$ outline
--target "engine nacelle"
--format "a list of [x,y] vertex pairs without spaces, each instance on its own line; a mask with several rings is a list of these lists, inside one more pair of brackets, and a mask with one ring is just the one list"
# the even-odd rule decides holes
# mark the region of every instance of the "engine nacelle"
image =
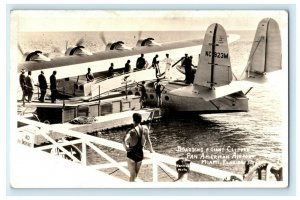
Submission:
[[113,42],[109,43],[106,45],[106,49],[105,49],[106,51],[113,50],[132,50],[132,48],[125,45],[126,44],[122,41],[116,41],[118,42]]
[[51,59],[42,54],[42,52],[38,50],[33,52],[28,52],[24,54],[25,58],[25,61],[50,61]]
[[142,39],[138,40],[137,44],[136,45],[137,47],[150,46],[161,46],[161,44],[160,44],[156,42],[155,42],[153,38],[145,38],[147,39]]
[[68,56],[76,55],[81,56],[92,55],[92,53],[90,51],[86,50],[84,46],[77,46],[73,47],[70,47],[66,50],[65,55]]

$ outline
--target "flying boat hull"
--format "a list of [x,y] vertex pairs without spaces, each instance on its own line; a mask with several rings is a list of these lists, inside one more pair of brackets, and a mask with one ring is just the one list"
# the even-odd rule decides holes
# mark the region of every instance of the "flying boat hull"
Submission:
[[[241,91],[217,98],[211,99],[209,100],[202,97],[205,95],[201,94],[192,92],[194,85],[187,85],[182,82],[168,82],[166,83],[162,82],[162,85],[164,85],[165,89],[162,93],[162,107],[171,112],[194,113],[198,114],[213,113],[239,112],[248,112],[248,99],[245,94]],[[147,93],[146,97],[145,106],[157,106],[157,101],[155,91],[153,85],[150,83],[146,88]],[[183,89],[184,93],[173,92],[181,89]],[[130,94],[134,94],[137,92],[129,91]]]

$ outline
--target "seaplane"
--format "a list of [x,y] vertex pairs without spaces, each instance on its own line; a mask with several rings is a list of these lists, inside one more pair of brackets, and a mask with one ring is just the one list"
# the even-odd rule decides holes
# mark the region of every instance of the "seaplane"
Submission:
[[[41,52],[33,59],[28,59],[18,65],[18,72],[20,73],[22,69],[32,72],[32,76],[34,83],[38,83],[38,76],[41,70],[43,70],[45,76],[48,80],[55,69],[57,72],[58,88],[65,88],[65,93],[74,96],[94,96],[93,90],[96,88],[98,96],[98,85],[94,83],[101,80],[101,93],[107,92],[112,87],[117,86],[119,81],[117,79],[121,80],[125,77],[114,77],[113,81],[107,81],[112,83],[103,84],[102,80],[106,78],[106,73],[111,63],[114,63],[114,71],[122,72],[125,64],[130,59],[133,68],[138,57],[143,53],[147,61],[151,61],[153,57],[157,54],[162,58],[168,53],[174,57],[181,58],[182,52],[186,52],[192,54],[199,51],[201,48],[203,39],[172,42],[160,44],[151,37],[141,38],[138,39],[135,47],[129,47],[122,41],[106,42],[103,35],[102,39],[106,46],[105,50],[100,52],[92,53],[85,48],[81,39],[75,46],[67,47],[65,55],[66,56],[49,59]],[[149,69],[147,70],[142,70],[131,74],[130,80],[140,81],[142,79],[137,79],[138,77],[143,78],[146,80],[151,80],[157,77],[150,72],[155,70],[153,69]],[[93,83],[87,83],[84,75],[86,74],[89,67],[94,74],[95,77],[100,77]],[[239,39],[239,35],[233,34],[228,35],[230,43]]]
[[[147,93],[145,103],[147,105],[157,105],[155,87],[155,83],[160,82],[164,89],[161,95],[162,105],[170,111],[192,113],[212,113],[235,112],[248,112],[248,99],[246,95],[253,88],[254,84],[266,82],[266,73],[276,71],[282,69],[282,54],[280,30],[276,20],[269,18],[265,18],[259,22],[246,67],[240,77],[233,74],[231,67],[227,36],[223,27],[219,24],[215,23],[209,26],[206,32],[198,62],[198,66],[192,68],[192,76],[194,79],[192,84],[186,84],[184,80],[178,81],[179,80],[172,81],[165,79],[157,79],[153,81],[148,81],[145,85]],[[185,74],[184,66],[173,64],[179,72]],[[129,91],[131,94],[135,91]]]
[[[107,43],[105,51],[93,53],[89,53],[81,44],[67,49],[66,56],[49,59],[45,58],[41,59],[38,57],[44,55],[39,51],[35,51],[36,58],[28,60],[18,65],[18,73],[23,69],[31,72],[35,83],[37,83],[37,77],[42,69],[46,77],[50,77],[53,71],[57,71],[58,89],[74,99],[89,101],[96,100],[101,95],[113,90],[124,87],[124,81],[129,84],[133,84],[137,82],[147,81],[147,98],[145,103],[150,105],[155,102],[154,81],[158,80],[156,69],[150,66],[145,66],[145,70],[135,70],[129,73],[122,73],[126,61],[131,60],[133,64],[141,54],[144,54],[146,60],[151,60],[155,55],[159,55],[160,58],[164,58],[166,53],[170,54],[174,58],[180,58],[176,63],[179,63],[183,54],[195,55],[200,53],[198,66],[195,70],[195,77],[193,83],[188,85],[181,81],[174,81],[162,78],[161,82],[165,87],[162,96],[162,105],[174,111],[185,112],[210,113],[223,112],[248,111],[248,99],[245,94],[252,89],[247,83],[251,80],[263,79],[266,72],[270,72],[281,69],[281,43],[279,27],[276,21],[272,19],[264,19],[259,23],[253,44],[248,63],[242,77],[238,78],[232,73],[229,53],[228,44],[239,39],[239,35],[231,34],[227,35],[223,27],[219,24],[213,24],[208,27],[204,39],[171,42],[167,43],[156,43],[152,37],[138,39],[136,47],[127,47],[123,41],[119,41]],[[120,74],[111,78],[104,77],[111,63],[114,63],[115,69]],[[84,78],[89,67],[96,76],[95,81],[89,82],[85,81]],[[139,95],[139,92],[130,90],[125,92]],[[249,90],[244,93],[245,87]]]

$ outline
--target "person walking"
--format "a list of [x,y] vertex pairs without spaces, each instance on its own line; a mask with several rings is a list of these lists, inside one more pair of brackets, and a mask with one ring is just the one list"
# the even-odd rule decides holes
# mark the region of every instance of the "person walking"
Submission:
[[34,84],[32,79],[31,76],[31,71],[28,71],[28,74],[26,78],[25,79],[25,85],[28,96],[28,102],[30,103],[32,99],[33,93],[33,91],[34,87],[33,89]]
[[41,95],[39,99],[40,102],[44,102],[44,100],[47,88],[47,83],[46,79],[44,75],[44,73],[42,70],[41,73],[38,77],[39,85],[41,93]]
[[56,102],[57,94],[57,85],[56,76],[57,72],[55,71],[53,71],[53,73],[50,77],[50,82],[51,98],[51,102],[54,103]]
[[148,144],[150,152],[154,154],[154,152],[150,138],[148,126],[141,125],[142,118],[141,114],[137,113],[133,113],[133,125],[134,127],[128,131],[123,139],[123,145],[125,149],[127,152],[127,159],[128,169],[130,173],[130,176],[129,181],[133,183],[136,179],[138,175],[142,163],[143,157],[144,159],[143,149],[146,144]]
[[157,68],[158,60],[157,60],[159,56],[157,55],[159,54],[156,54],[152,61],[152,66],[153,68]]
[[163,60],[161,61],[166,63],[165,70],[165,76],[167,79],[171,79],[172,78],[170,73],[171,71],[171,66],[173,61],[169,56],[169,54],[166,54],[166,58]]

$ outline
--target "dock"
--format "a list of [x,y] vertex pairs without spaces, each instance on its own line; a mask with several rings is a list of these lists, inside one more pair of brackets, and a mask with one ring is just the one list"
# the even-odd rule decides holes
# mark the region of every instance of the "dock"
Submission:
[[[25,145],[23,146],[29,149],[25,151],[33,155],[37,150],[51,153],[49,156],[54,156],[63,159],[62,155],[68,156],[70,159],[66,160],[66,166],[70,166],[70,170],[77,170],[78,165],[80,165],[87,168],[87,171],[94,170],[94,172],[87,172],[89,175],[95,172],[99,172],[103,179],[99,179],[100,182],[114,181],[121,183],[128,181],[129,173],[127,166],[125,149],[121,143],[116,142],[101,138],[85,134],[62,127],[57,127],[39,122],[33,121],[19,116],[17,120],[32,127],[38,127],[38,131],[33,134],[19,130],[19,134],[22,134],[22,138],[19,138],[18,145]],[[177,158],[157,153],[151,153],[145,149],[144,154],[145,158],[142,164],[140,174],[137,181],[144,182],[158,183],[173,182],[177,177],[177,173],[175,169]],[[191,173],[198,173],[212,178],[210,179],[222,181],[227,177],[234,176],[242,178],[240,175],[225,171],[194,163],[191,163],[190,167]],[[49,132],[56,132],[64,135],[73,137],[78,139],[60,142],[55,140],[48,135]],[[50,143],[47,145],[36,147],[33,143],[35,135],[40,135],[46,139]],[[87,152],[92,150],[102,159],[92,162],[88,161]],[[67,148],[73,145],[79,146],[81,157],[76,156],[73,151],[68,151]],[[35,165],[43,160],[28,160],[26,156],[25,162]],[[78,172],[74,173],[75,179],[83,178],[83,182],[86,181],[85,177],[76,174],[82,172],[78,168]],[[67,180],[65,187],[72,187],[79,182],[75,181],[67,184]],[[22,159],[22,154],[15,153],[13,159]],[[57,187],[57,183],[46,183],[47,187]],[[58,164],[54,159],[48,159],[56,168]],[[56,176],[58,181],[67,177],[69,173],[60,177]],[[28,173],[35,177],[35,171],[29,170]],[[118,184],[113,187],[124,187],[124,184]],[[37,187],[42,188],[45,184],[42,184]],[[98,184],[99,185],[94,187],[106,187]],[[94,183],[94,179],[92,179],[90,183]],[[66,167],[62,167],[63,172]],[[166,185],[169,187],[174,184]],[[17,169],[23,171],[20,167]],[[50,177],[53,173],[49,173]],[[106,175],[111,176],[106,178]]]
[[100,188],[115,187],[118,183],[126,182],[117,178],[77,163],[71,162],[70,161],[39,150],[33,149],[21,144],[16,143],[12,147],[12,152],[10,168],[11,175],[10,178],[11,186],[14,188]]
[[[112,114],[104,116],[100,116],[93,118],[96,120],[92,123],[88,124],[72,124],[68,122],[61,124],[54,124],[50,126],[56,130],[62,129],[76,131],[83,134],[92,134],[103,131],[108,129],[117,128],[130,125],[133,123],[132,118],[133,113],[138,113],[142,115],[143,122],[147,122],[155,120],[161,117],[161,113],[160,109],[143,109],[135,111],[129,110],[131,111],[126,111],[119,113]],[[43,137],[35,132],[40,130],[25,126],[18,129],[23,132],[31,132],[35,135],[34,138],[34,145],[41,145],[48,140]],[[66,135],[56,131],[51,131],[46,134],[54,140],[58,140],[66,137]]]
[[[160,118],[162,114],[162,110],[158,108],[145,108],[141,109],[140,96],[130,95],[125,97],[121,96],[90,102],[83,102],[61,101],[55,104],[34,102],[27,105],[27,108],[32,111],[36,108],[35,114],[27,115],[18,115],[18,135],[16,149],[20,149],[27,148],[24,152],[33,158],[34,162],[27,159],[25,162],[22,158],[28,157],[17,151],[13,159],[22,160],[22,165],[34,174],[34,180],[41,185],[33,185],[38,188],[47,187],[57,187],[55,181],[47,183],[46,185],[35,179],[42,177],[46,178],[48,174],[39,174],[31,170],[42,161],[41,166],[45,164],[47,169],[61,170],[58,178],[56,174],[49,173],[51,180],[55,180],[64,179],[61,183],[65,185],[64,187],[73,187],[88,180],[87,176],[92,178],[89,187],[112,187],[109,185],[105,186],[96,182],[98,178],[103,182],[111,181],[115,188],[116,183],[128,181],[129,173],[126,160],[126,152],[122,144],[120,143],[98,137],[94,133],[109,129],[116,128],[132,124],[132,117],[133,113],[141,113],[143,122],[152,121]],[[161,183],[172,182],[177,178],[176,165],[177,158],[157,153],[152,154],[145,149],[143,162],[137,182],[144,182]],[[205,181],[210,180],[217,180],[222,181],[230,176],[235,176],[243,179],[240,175],[225,171],[194,163],[191,163],[190,167],[191,173],[196,173],[205,176]],[[82,173],[86,173],[87,177],[83,176],[75,176],[80,180],[75,182],[69,181],[71,173],[65,172],[65,168],[72,170],[75,174]],[[93,119],[88,123],[70,124],[74,118],[84,118]],[[88,158],[87,151],[94,151],[100,159],[91,162]],[[18,179],[24,183],[30,180],[29,176],[24,176],[22,172],[15,173],[25,180]],[[21,187],[22,183],[11,182],[17,187]],[[51,163],[55,165],[49,168]],[[97,175],[93,176],[94,173],[100,173]]]
[[[27,103],[24,109],[31,107],[32,109],[36,108],[35,114],[36,114],[39,121],[48,123],[53,124],[59,124],[69,122],[75,118],[80,116],[87,117],[95,117],[124,112],[125,111],[136,110],[140,110],[141,106],[140,101],[140,97],[133,95],[128,95],[127,98],[125,96],[121,96],[95,101],[90,102],[76,101],[65,100],[54,103],[44,102],[46,103],[35,102]],[[22,107],[21,103],[18,107]],[[19,114],[22,114],[21,110]]]
[[118,113],[102,116],[95,117],[95,121],[93,123],[89,124],[75,124],[67,123],[59,124],[55,124],[52,126],[63,127],[72,130],[84,133],[89,133],[106,130],[108,129],[117,128],[124,126],[129,125],[133,123],[132,118],[133,113],[138,113],[142,115],[142,121],[145,122],[151,121],[160,117],[160,109],[157,108],[153,109],[147,108],[149,109],[143,109],[135,111],[135,110],[126,111]]

